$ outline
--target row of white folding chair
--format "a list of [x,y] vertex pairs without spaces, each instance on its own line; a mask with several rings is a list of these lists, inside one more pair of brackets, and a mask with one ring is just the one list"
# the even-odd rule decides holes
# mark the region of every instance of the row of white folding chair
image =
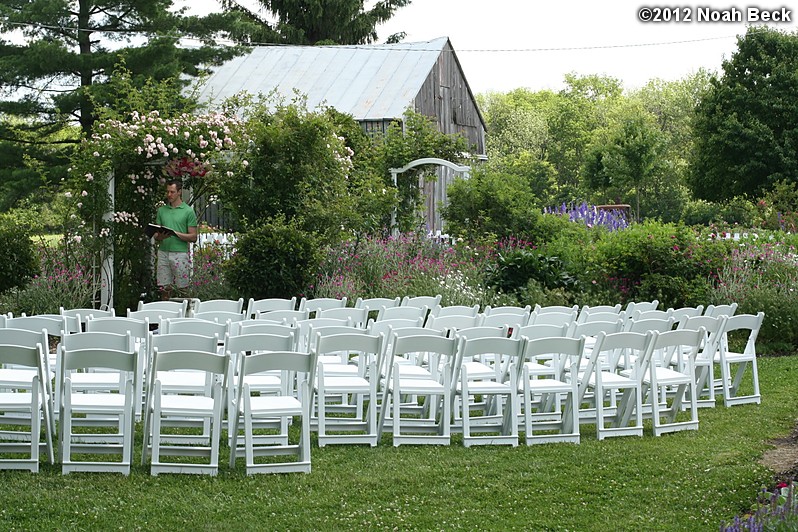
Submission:
[[[148,345],[152,352],[152,370],[148,379],[148,396],[144,427],[145,441],[141,462],[146,463],[151,448],[152,452],[151,474],[157,475],[162,472],[186,472],[215,474],[218,469],[219,436],[225,407],[224,398],[231,373],[219,371],[219,357],[223,356],[229,360],[230,353],[218,354],[218,337],[203,337],[195,333],[171,333],[150,335]],[[200,436],[192,435],[186,438],[173,435],[164,437],[160,428],[170,423],[180,426],[197,424],[196,416],[204,429]],[[184,454],[207,457],[207,463],[201,464],[194,463],[166,462],[163,457],[172,454]],[[94,464],[97,469],[88,469],[86,464],[80,463],[75,470],[115,470],[110,468],[115,467],[129,471],[129,465]],[[87,334],[72,335],[84,339],[95,335]],[[235,350],[240,340],[230,340]],[[267,347],[262,338],[258,338],[258,344]],[[186,320],[175,323],[190,323],[198,320]],[[200,378],[197,372],[208,373]],[[197,356],[197,361],[192,362],[191,356]],[[285,431],[287,435],[287,421],[284,421]],[[179,443],[179,445],[164,445],[169,443]],[[209,371],[214,366],[217,371]]]
[[53,440],[55,432],[51,382],[51,376],[45,365],[47,358],[45,351],[47,332],[8,328],[0,328],[0,413],[0,425],[4,426],[0,434],[0,453],[0,469],[26,469],[32,472],[39,471],[40,453],[45,452],[49,464],[54,462]]
[[[272,351],[258,352],[253,350],[250,354],[239,352],[238,380],[232,410],[228,415],[232,420],[230,451],[230,467],[234,468],[239,449],[243,450],[247,474],[270,472],[311,472],[310,434],[311,400],[310,383],[315,382],[316,361],[314,354],[291,351]],[[255,380],[264,375],[271,376],[278,372],[282,388],[275,394],[258,393],[255,397]],[[275,418],[281,433],[285,430],[285,439],[275,440],[271,438],[257,435],[255,431],[258,427],[275,425]],[[300,419],[299,438],[296,444],[289,442],[287,431],[288,422],[297,415]],[[293,461],[273,463],[256,463],[256,456],[279,456],[292,455],[296,457]],[[243,423],[243,446],[239,446],[239,427]],[[301,376],[296,380],[295,375]]]
[[[755,315],[751,314],[728,315],[722,314],[716,317],[706,315],[689,319],[679,326],[686,328],[704,327],[707,331],[707,339],[697,361],[697,380],[699,384],[699,405],[704,406],[714,406],[716,396],[722,396],[725,406],[752,403],[759,404],[761,400],[757,367],[756,340],[764,319],[764,313],[760,312]],[[747,394],[741,394],[741,387],[744,378],[749,370],[751,391]],[[745,346],[739,351],[733,350],[729,344],[729,334],[739,337],[735,340]],[[717,379],[714,372],[717,363],[721,374]]]
[[[217,349],[218,339],[209,336],[210,341],[206,349],[193,349],[180,343],[176,346],[155,346],[148,376],[144,420],[142,464],[149,462],[152,476],[167,472],[217,475],[219,452],[224,413],[226,409],[226,397],[228,377],[232,371],[229,353],[219,353]],[[202,434],[171,433],[167,436],[162,429],[167,425],[182,427],[202,428]],[[170,456],[202,457],[205,461],[168,460]],[[180,335],[176,334],[150,336],[151,341],[157,337],[159,341],[166,337]],[[186,373],[196,377],[190,382],[184,382]],[[172,381],[168,379],[176,374],[177,378]],[[199,381],[207,384],[199,387]],[[197,379],[197,374],[205,377]],[[188,337],[197,335],[181,335]]]
[[[119,335],[107,333],[84,333],[60,334],[56,361],[57,370],[54,379],[46,368],[48,357],[42,345],[50,331],[43,329],[38,332],[21,329],[5,328],[0,331],[0,341],[31,344],[36,341],[35,351],[41,368],[33,369],[34,379],[28,378],[27,387],[6,381],[10,371],[5,369],[0,372],[4,379],[3,385],[16,389],[41,389],[40,393],[26,394],[33,399],[32,405],[39,401],[44,402],[39,407],[43,413],[49,458],[53,461],[52,440],[55,434],[54,423],[56,404],[60,422],[59,435],[59,454],[62,464],[62,472],[80,471],[119,471],[129,473],[134,418],[132,388],[135,377],[136,353],[133,349],[130,335]],[[112,434],[72,434],[72,423],[76,413],[83,423],[112,427]],[[99,452],[120,454],[121,459],[115,462],[72,462],[73,451],[82,454],[92,454]],[[38,316],[9,320],[7,324],[35,327],[52,325],[53,317]],[[38,446],[39,414],[30,409],[28,422],[37,433],[35,440]],[[108,369],[123,371],[128,380],[120,386],[120,373],[108,373]],[[83,394],[85,390],[119,392],[121,387],[122,393],[101,393]],[[86,342],[87,337],[104,336],[102,341]],[[26,397],[25,392],[8,396],[18,400]],[[107,343],[100,349],[92,349],[93,344]],[[57,392],[52,392],[51,379],[55,381]],[[95,369],[104,369],[106,373],[91,373]],[[111,383],[107,391],[102,383]],[[115,416],[109,421],[104,418],[108,415]],[[76,374],[75,369],[81,369],[84,373]],[[16,364],[24,364],[21,358]]]
[[[101,472],[118,472],[129,475],[132,461],[135,430],[136,404],[141,398],[135,397],[136,383],[141,377],[138,372],[138,352],[129,333],[123,335],[105,332],[81,332],[64,336],[58,363],[59,370],[56,382],[59,396],[59,454],[63,474],[78,471]],[[80,457],[91,457],[100,454],[110,454],[118,456],[118,460],[81,460]],[[91,427],[82,431],[76,427]]]

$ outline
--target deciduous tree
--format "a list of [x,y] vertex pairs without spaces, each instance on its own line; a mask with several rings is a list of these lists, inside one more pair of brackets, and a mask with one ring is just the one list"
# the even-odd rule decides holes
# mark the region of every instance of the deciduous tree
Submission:
[[737,50],[722,66],[723,74],[711,80],[711,88],[701,100],[697,108],[695,126],[696,146],[688,184],[699,198],[718,201],[741,195],[758,196],[780,180],[794,181],[798,179],[798,101],[795,97],[798,91],[798,35],[761,27],[751,27],[746,34],[738,39]]

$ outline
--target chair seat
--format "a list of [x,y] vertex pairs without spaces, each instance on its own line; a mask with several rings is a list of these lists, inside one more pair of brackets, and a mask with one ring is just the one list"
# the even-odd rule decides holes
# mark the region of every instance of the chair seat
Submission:
[[[601,378],[602,382],[605,387],[623,387],[636,386],[637,384],[635,380],[627,376],[610,372],[601,372]],[[596,378],[592,374],[588,382],[591,387],[595,385]]]
[[[293,416],[302,415],[302,405],[300,401],[294,397],[288,396],[258,396],[249,398],[251,414],[256,415]],[[242,400],[241,411],[243,414],[243,402]]]
[[248,375],[244,377],[244,383],[250,386],[250,389],[264,391],[262,390],[280,390],[282,383],[281,379],[279,375],[265,375],[261,374],[259,375]]
[[29,386],[33,379],[37,374],[37,370],[19,369],[0,369],[0,388],[5,388],[23,385]]
[[401,379],[428,380],[433,378],[431,374],[426,368],[410,364],[398,364],[400,380]]
[[337,393],[362,393],[369,392],[371,385],[367,380],[361,377],[353,376],[349,377],[345,376],[329,376],[325,374],[324,379],[324,384],[325,392],[334,394]]
[[213,412],[214,402],[213,397],[201,396],[179,395],[163,395],[161,398],[161,410],[163,415],[176,415],[209,414]]
[[[667,368],[655,368],[657,384],[661,386],[673,386],[689,384],[692,380],[690,376]],[[644,379],[644,382],[648,383],[651,379]]]
[[463,370],[467,373],[469,379],[488,379],[495,378],[496,374],[496,370],[489,366],[480,362],[472,361],[465,361],[462,365]]
[[[15,409],[13,410],[23,409],[30,410],[31,402],[32,398],[31,393],[25,392],[20,392],[16,393],[12,392],[4,392],[0,394],[0,409]],[[38,404],[41,405],[41,400],[39,397]]]
[[70,379],[74,388],[86,390],[89,389],[98,389],[107,390],[110,388],[118,387],[120,380],[120,374],[108,372],[93,372],[89,373],[74,373],[70,375]]
[[[568,393],[572,391],[572,384],[555,379],[531,379],[526,382],[526,389],[534,393]],[[520,390],[523,390],[523,383],[521,383]]]
[[86,412],[90,411],[94,413],[106,412],[117,412],[123,409],[125,405],[125,398],[124,394],[110,393],[71,393],[70,400],[73,411]]
[[[399,390],[404,394],[419,395],[439,394],[444,392],[445,390],[444,386],[436,381],[429,379],[424,379],[404,378],[400,377],[398,383]],[[395,381],[392,386],[396,386]]]
[[[508,394],[513,392],[509,384],[499,383],[492,381],[473,381],[469,380],[467,387],[468,387],[469,393],[474,395],[483,394]],[[458,393],[462,393],[462,385],[458,383],[457,388]]]
[[[750,361],[754,359],[754,355],[741,353],[730,352],[726,352],[725,357],[726,361],[730,363],[736,363]],[[721,363],[720,354],[715,354],[714,359],[714,363]]]
[[206,378],[205,373],[188,371],[171,371],[167,372],[159,372],[158,379],[161,383],[162,388],[171,390],[174,389],[204,389],[206,384]]
[[325,376],[346,377],[351,377],[358,376],[359,372],[359,368],[357,366],[338,363],[327,363],[319,366],[319,371],[323,372]]

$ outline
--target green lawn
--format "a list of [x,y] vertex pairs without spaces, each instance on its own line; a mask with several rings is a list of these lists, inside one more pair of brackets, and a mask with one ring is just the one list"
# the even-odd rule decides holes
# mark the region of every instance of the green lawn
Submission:
[[597,441],[590,426],[583,426],[581,445],[555,444],[519,448],[497,447],[392,447],[388,435],[379,447],[335,446],[313,450],[313,472],[308,475],[263,475],[247,478],[240,467],[235,472],[224,468],[217,478],[173,474],[150,478],[147,469],[137,466],[129,478],[111,474],[74,474],[62,477],[57,467],[45,465],[40,473],[1,471],[0,528],[7,530],[201,529],[206,530],[459,530],[717,530],[720,523],[748,510],[762,486],[772,487],[773,473],[757,463],[771,439],[791,433],[798,413],[798,356],[759,359],[763,404],[700,410],[700,431],[676,433],[660,437],[619,438]]

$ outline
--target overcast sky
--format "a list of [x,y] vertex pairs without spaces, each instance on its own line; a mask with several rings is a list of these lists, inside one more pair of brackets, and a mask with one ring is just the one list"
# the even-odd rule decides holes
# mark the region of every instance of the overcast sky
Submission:
[[[638,87],[655,78],[670,80],[680,79],[702,68],[718,72],[723,58],[729,58],[736,48],[736,37],[745,33],[749,23],[749,8],[780,12],[783,6],[789,11],[790,22],[769,23],[774,27],[788,31],[795,31],[798,5],[794,14],[787,4],[738,4],[731,6],[725,2],[670,5],[671,11],[658,13],[655,4],[624,0],[562,0],[557,2],[536,0],[413,0],[409,6],[399,9],[389,22],[377,28],[380,43],[393,33],[403,31],[407,33],[406,42],[424,41],[444,36],[449,37],[473,92],[506,91],[521,87],[537,90],[561,88],[565,73],[608,75],[620,79],[626,89]],[[192,0],[191,4],[198,13],[218,8],[217,0]],[[649,6],[651,17],[669,18],[669,22],[642,22],[640,10]],[[730,22],[697,20],[701,17],[732,18]],[[242,4],[256,6],[256,2],[241,0]]]

